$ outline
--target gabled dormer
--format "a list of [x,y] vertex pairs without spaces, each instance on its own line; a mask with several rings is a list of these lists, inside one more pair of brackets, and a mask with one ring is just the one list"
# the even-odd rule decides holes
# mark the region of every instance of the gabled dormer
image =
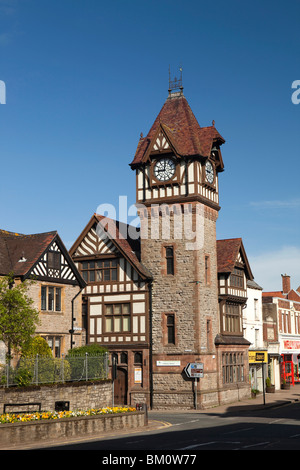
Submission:
[[26,235],[17,233],[7,232],[2,230],[0,234],[1,242],[1,256],[6,259],[6,263],[0,263],[0,274],[6,275],[12,272],[15,276],[22,280],[31,279],[50,282],[56,282],[83,286],[86,286],[61,239],[56,231],[50,232]]
[[236,298],[246,298],[247,294],[247,280],[253,280],[253,276],[241,238],[232,239],[217,240],[218,274],[219,286],[219,295]]

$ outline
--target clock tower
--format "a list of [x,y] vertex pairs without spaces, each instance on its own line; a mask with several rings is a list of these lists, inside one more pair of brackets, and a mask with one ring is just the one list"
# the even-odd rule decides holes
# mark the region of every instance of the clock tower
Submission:
[[[141,262],[153,277],[150,302],[150,308],[151,362],[150,366],[152,406],[156,408],[178,407],[189,408],[194,406],[204,408],[218,404],[218,392],[220,367],[215,339],[220,330],[218,295],[216,233],[216,222],[220,208],[219,203],[219,175],[224,169],[220,146],[225,142],[213,124],[207,127],[200,127],[183,93],[182,85],[177,89],[170,86],[169,95],[147,135],[141,135],[131,167],[136,173],[136,201],[141,223]],[[189,363],[202,363],[204,368],[204,377],[197,381],[190,379],[184,370]]]

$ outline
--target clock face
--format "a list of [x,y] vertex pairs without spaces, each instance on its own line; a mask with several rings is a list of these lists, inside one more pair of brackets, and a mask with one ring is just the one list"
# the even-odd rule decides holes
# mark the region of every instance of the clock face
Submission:
[[208,183],[212,184],[214,180],[214,170],[213,166],[210,161],[207,161],[205,165],[205,169],[206,179],[208,182]]
[[174,176],[175,172],[175,164],[173,160],[169,158],[163,158],[156,162],[156,163],[154,167],[154,174],[156,178],[160,181],[167,181],[171,179]]

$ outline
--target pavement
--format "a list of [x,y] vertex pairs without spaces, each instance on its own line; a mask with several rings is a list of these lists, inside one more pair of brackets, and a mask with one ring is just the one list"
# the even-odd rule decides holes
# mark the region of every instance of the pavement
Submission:
[[245,412],[249,412],[262,409],[282,406],[300,401],[300,384],[290,385],[290,389],[286,390],[279,389],[272,393],[258,393],[255,398],[246,398],[229,404],[217,406],[212,408],[197,410],[193,410],[193,412],[203,413],[226,414],[233,414]]
[[[248,413],[269,408],[284,406],[293,403],[300,402],[300,383],[293,386],[291,385],[289,390],[278,389],[273,393],[258,393],[255,398],[245,398],[235,402],[203,409],[185,410],[173,408],[169,411],[165,410],[161,411],[162,414],[175,413],[213,414],[228,415],[234,415],[242,413]],[[148,410],[148,427],[150,431],[155,427],[159,428],[163,427],[162,422],[155,421],[160,411],[156,410]]]

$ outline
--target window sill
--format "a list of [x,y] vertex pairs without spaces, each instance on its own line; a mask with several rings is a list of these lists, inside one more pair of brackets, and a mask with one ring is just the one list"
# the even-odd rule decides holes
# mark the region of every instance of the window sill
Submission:
[[40,313],[51,314],[62,315],[65,313],[62,311],[46,310],[40,310]]

